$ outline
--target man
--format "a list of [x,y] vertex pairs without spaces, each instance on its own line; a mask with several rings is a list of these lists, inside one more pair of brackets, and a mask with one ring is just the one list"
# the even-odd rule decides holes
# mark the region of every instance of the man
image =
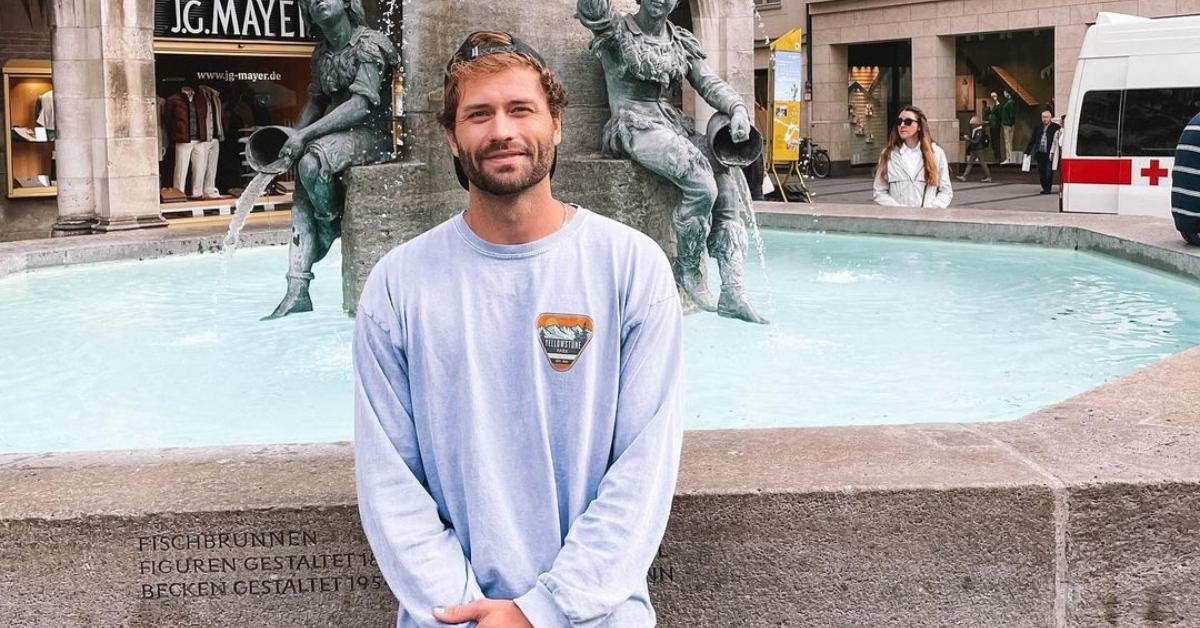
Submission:
[[1173,220],[1178,231],[1188,244],[1200,246],[1200,112],[1185,125],[1177,144],[1171,182],[1172,187],[1171,200]]
[[1033,154],[1036,160],[1041,186],[1041,194],[1050,194],[1053,181],[1053,170],[1051,166],[1051,152],[1054,147],[1055,137],[1060,127],[1052,121],[1053,114],[1049,111],[1043,111],[1041,115],[1041,126],[1035,129],[1024,152],[1025,155]]
[[408,627],[476,622],[479,628],[594,626],[647,627],[656,624],[645,579],[667,524],[682,440],[681,310],[669,263],[659,246],[639,232],[553,197],[550,184],[566,99],[561,85],[535,51],[506,33],[482,32],[470,35],[447,66],[442,122],[460,179],[470,191],[467,210],[387,254],[370,273],[359,304],[353,350],[356,380],[355,454],[359,506],[364,529],[384,575],[400,603],[397,626]]

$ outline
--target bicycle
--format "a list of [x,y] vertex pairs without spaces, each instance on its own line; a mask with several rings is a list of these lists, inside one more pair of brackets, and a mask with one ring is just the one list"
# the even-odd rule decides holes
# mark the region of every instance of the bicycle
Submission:
[[799,165],[801,172],[813,178],[823,179],[829,177],[831,172],[831,163],[828,151],[815,142],[807,138],[802,138],[799,149],[800,156]]

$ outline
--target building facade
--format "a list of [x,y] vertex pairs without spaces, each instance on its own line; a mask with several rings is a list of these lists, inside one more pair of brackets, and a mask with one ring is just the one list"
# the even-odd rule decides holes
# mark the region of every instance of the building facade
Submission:
[[[1071,0],[810,0],[806,2],[783,0],[779,4],[760,3],[761,35],[776,36],[791,28],[806,27],[808,72],[812,90],[806,113],[809,135],[828,149],[836,165],[874,164],[901,105],[914,104],[925,111],[936,140],[953,160],[962,160],[964,147],[960,139],[969,129],[970,117],[986,118],[994,92],[1003,104],[1006,91],[1011,97],[1011,124],[993,125],[992,161],[1011,159],[1009,151],[1023,151],[1042,110],[1067,107],[1077,56],[1087,28],[1101,11],[1153,17],[1200,14],[1200,0],[1124,0],[1100,3]],[[762,77],[769,59],[760,42],[756,42],[758,77]],[[1006,126],[1011,126],[1011,145],[1003,146]]]
[[[51,25],[52,19],[49,3],[23,2],[19,0],[0,0],[0,61],[0,67],[11,60],[23,60],[47,62],[51,59]],[[56,206],[55,199],[51,197],[27,197],[10,199],[7,194],[0,194],[0,240],[42,237],[47,234],[55,216]],[[0,154],[7,155],[13,148],[11,131],[5,130],[0,136]],[[14,176],[7,158],[0,161],[0,176],[7,180]],[[7,108],[7,99],[4,91],[0,89],[0,108]]]
[[[242,155],[247,135],[262,125],[292,125],[307,97],[315,35],[305,29],[298,0],[263,2],[252,0],[0,0],[0,64],[5,68],[3,110],[11,130],[3,137],[5,156],[0,169],[8,183],[0,205],[0,241],[166,226],[165,216],[227,215],[252,174]],[[398,28],[401,2],[383,3],[391,13],[382,15],[378,0],[363,1],[369,23]],[[284,175],[258,204],[268,209],[289,206],[292,186]]]
[[[15,98],[3,103],[14,130],[0,141],[11,145],[0,170],[7,181],[7,193],[0,200],[0,240],[127,230],[167,225],[164,217],[227,214],[250,175],[241,154],[247,134],[261,125],[292,125],[305,99],[315,38],[303,28],[298,0],[0,0],[0,64],[10,67]],[[752,46],[755,19],[752,0],[691,0],[679,3],[675,20],[693,30],[709,54],[709,63],[750,102],[753,93]],[[368,23],[401,42],[401,0],[362,0]],[[691,89],[684,89],[683,106],[703,126],[712,110]],[[261,203],[287,207],[291,190],[285,174]],[[196,121],[180,105],[181,94],[190,98],[208,95]],[[635,0],[614,0],[622,11],[637,10]],[[537,45],[538,32],[517,33]],[[398,103],[401,89],[397,81],[394,96]],[[194,174],[205,172],[196,188]],[[563,28],[581,28],[574,20]]]

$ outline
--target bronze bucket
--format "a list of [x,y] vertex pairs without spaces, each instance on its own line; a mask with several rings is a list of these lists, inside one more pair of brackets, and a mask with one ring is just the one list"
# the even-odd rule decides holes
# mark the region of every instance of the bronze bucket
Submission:
[[763,139],[760,132],[751,126],[748,140],[741,142],[734,142],[732,136],[730,127],[731,121],[730,117],[723,113],[716,113],[709,120],[706,134],[709,146],[714,156],[718,162],[727,167],[741,167],[749,165],[761,156],[763,148]]
[[295,132],[292,128],[284,126],[264,126],[253,132],[248,139],[245,152],[247,162],[252,169],[260,173],[279,174],[287,170],[291,164],[286,160],[279,158],[279,151]]

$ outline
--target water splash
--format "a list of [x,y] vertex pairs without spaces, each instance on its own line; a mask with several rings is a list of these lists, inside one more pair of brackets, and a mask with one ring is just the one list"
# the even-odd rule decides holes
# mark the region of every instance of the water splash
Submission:
[[752,202],[748,205],[749,209],[745,213],[750,239],[757,256],[764,283],[767,298],[766,309],[768,313],[774,314],[774,291],[772,287],[768,270],[765,253],[765,244],[758,224],[755,210]]
[[263,195],[269,185],[277,175],[270,173],[258,173],[246,187],[237,201],[235,214],[230,223],[229,229],[222,243],[222,253],[227,257],[232,255],[236,250],[241,231],[258,198]]
[[[390,40],[395,41],[395,36],[397,28],[396,17],[396,8],[397,0],[386,0],[382,9],[380,12],[381,30]],[[407,1],[402,5],[408,5]]]
[[837,284],[849,284],[880,279],[884,277],[881,273],[863,272],[857,272],[847,269],[836,271],[818,271],[816,282],[820,283]]
[[771,38],[767,33],[767,29],[760,12],[757,8],[753,8],[753,15],[756,25],[756,29],[763,39],[769,42]]

